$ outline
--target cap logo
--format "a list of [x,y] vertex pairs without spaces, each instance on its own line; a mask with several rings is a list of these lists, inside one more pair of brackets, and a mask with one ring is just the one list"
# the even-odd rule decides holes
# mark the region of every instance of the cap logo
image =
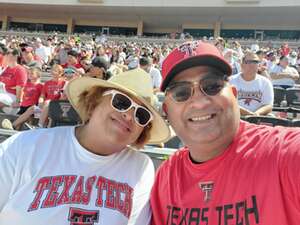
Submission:
[[191,56],[195,56],[196,54],[195,50],[196,50],[199,44],[199,41],[195,41],[191,42],[185,43],[178,47],[178,50],[183,53],[185,53],[184,58],[191,57]]

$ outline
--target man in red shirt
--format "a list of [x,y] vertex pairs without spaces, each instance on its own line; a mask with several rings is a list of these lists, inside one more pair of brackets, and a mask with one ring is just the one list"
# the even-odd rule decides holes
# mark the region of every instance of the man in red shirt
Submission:
[[24,87],[27,81],[27,74],[26,70],[23,66],[19,65],[17,61],[19,54],[18,50],[16,49],[10,49],[12,50],[8,50],[5,56],[7,67],[0,77],[0,81],[2,85],[3,88],[1,89],[0,98],[0,108],[4,110],[4,111],[8,113],[12,112],[12,109],[18,107],[22,96],[23,90]]
[[207,43],[195,41],[185,43],[171,52],[164,61],[162,68],[163,82],[160,89],[166,93],[163,109],[170,124],[185,146],[164,162],[158,170],[151,196],[151,205],[153,213],[152,225],[206,224],[217,225],[235,224],[240,225],[298,225],[300,220],[300,153],[299,149],[300,139],[300,129],[256,125],[240,121],[239,107],[236,98],[237,90],[226,81],[231,73],[231,67],[225,60],[217,48]]

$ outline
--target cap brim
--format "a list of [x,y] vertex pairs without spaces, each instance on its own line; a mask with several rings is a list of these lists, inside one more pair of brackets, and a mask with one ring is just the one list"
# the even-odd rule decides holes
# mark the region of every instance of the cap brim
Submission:
[[166,88],[170,82],[176,75],[182,71],[195,66],[209,66],[217,69],[221,71],[226,75],[230,76],[232,72],[232,69],[227,62],[213,55],[200,55],[202,56],[197,56],[186,58],[188,59],[183,60],[171,69],[169,73],[167,74],[166,78],[162,84],[161,89],[164,92]]
[[79,108],[78,105],[79,97],[82,92],[89,89],[94,86],[99,86],[104,88],[108,88],[117,89],[137,99],[142,103],[150,110],[153,115],[152,127],[150,131],[150,140],[146,143],[153,144],[157,144],[166,142],[170,137],[170,131],[166,123],[163,119],[150,103],[145,100],[144,98],[140,97],[134,92],[118,84],[96,78],[91,78],[84,77],[78,78],[73,80],[69,82],[66,89],[66,93],[70,102],[81,118],[81,119],[85,119],[87,117],[86,112]]

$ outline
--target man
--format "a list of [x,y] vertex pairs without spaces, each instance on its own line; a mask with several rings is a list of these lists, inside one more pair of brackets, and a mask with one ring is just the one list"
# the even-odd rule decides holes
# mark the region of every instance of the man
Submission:
[[155,92],[159,91],[159,88],[161,84],[162,79],[160,71],[152,65],[152,59],[151,59],[148,57],[141,57],[139,61],[139,65],[141,69],[145,70],[146,72],[150,74],[152,81],[153,87]]
[[23,89],[27,81],[27,73],[25,68],[18,63],[19,51],[16,49],[9,49],[5,55],[5,60],[7,67],[4,71],[0,77],[0,81],[3,87],[0,94],[0,107],[5,113],[12,114],[16,113],[22,98]]
[[272,70],[270,75],[272,79],[272,82],[274,86],[279,86],[286,89],[286,88],[290,88],[294,86],[295,85],[295,81],[299,79],[299,75],[296,69],[292,67],[289,66],[289,60],[287,56],[281,56],[279,60],[279,65],[274,66]]
[[236,98],[237,90],[227,82],[227,76],[232,73],[230,66],[216,48],[208,43],[198,42],[190,42],[182,45],[172,51],[164,61],[162,69],[163,81],[161,89],[166,92],[166,96],[163,108],[169,122],[178,136],[186,146],[168,159],[158,170],[151,197],[151,205],[153,212],[152,225],[207,224],[217,225],[221,224],[256,225],[298,225],[300,220],[300,188],[300,152],[298,147],[300,143],[300,131],[293,128],[273,127],[251,124],[239,120],[239,108]]
[[243,57],[241,66],[242,72],[231,77],[230,83],[235,86],[238,92],[237,96],[238,102],[241,107],[241,115],[266,115],[272,112],[273,101],[274,97],[273,87],[271,81],[261,75],[257,74],[260,61],[259,57],[255,53],[251,52],[247,52]]
[[149,224],[151,216],[149,205],[149,197],[154,178],[154,167],[150,158],[138,151],[146,143],[159,143],[167,140],[170,132],[165,122],[153,108],[153,92],[149,76],[143,71],[139,69],[112,77],[109,81],[86,77],[73,79],[67,87],[66,92],[71,104],[77,111],[83,123],[77,126],[33,130],[29,132],[21,132],[1,143],[0,148],[0,184],[1,188],[0,203],[0,224],[37,225],[49,224],[62,225],[72,224],[101,225],[144,225]]
[[109,77],[109,75],[107,71],[108,70],[110,66],[108,62],[102,57],[98,56],[93,59],[90,67],[85,75],[86,76],[107,80]]
[[21,48],[21,52],[22,60],[24,64],[23,65],[24,67],[30,69],[28,68],[36,67],[42,69],[42,64],[40,58],[36,55],[34,54],[34,50],[33,48],[29,46],[26,46]]
[[42,40],[38,37],[37,39],[36,37],[35,44],[35,54],[40,58],[43,65],[48,63],[51,56],[51,52],[43,45]]

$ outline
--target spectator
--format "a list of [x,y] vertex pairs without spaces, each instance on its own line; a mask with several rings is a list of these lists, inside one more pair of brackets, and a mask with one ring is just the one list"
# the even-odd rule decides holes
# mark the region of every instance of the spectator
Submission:
[[161,83],[162,79],[160,71],[157,68],[153,67],[151,59],[148,57],[141,57],[139,61],[140,68],[147,72],[150,76],[152,80],[152,83],[154,91],[155,92],[159,91],[159,90]]
[[52,77],[51,80],[46,81],[43,88],[41,96],[43,104],[41,108],[42,111],[39,120],[39,126],[41,127],[45,127],[47,126],[48,114],[48,110],[49,104],[51,100],[59,100],[63,91],[63,88],[65,84],[64,76],[64,70],[61,65],[56,64],[52,66],[51,73]]
[[18,63],[19,51],[16,49],[11,49],[6,52],[5,59],[7,67],[0,77],[0,81],[2,84],[2,90],[0,94],[0,107],[4,112],[9,114],[12,113],[16,113],[20,103],[23,92],[24,87],[27,81],[27,73],[24,67],[19,64]]
[[236,87],[237,91],[237,97],[239,105],[241,108],[241,115],[266,115],[272,112],[272,109],[274,97],[273,87],[270,80],[258,74],[258,70],[260,59],[254,52],[249,52],[244,55],[242,62],[242,72],[231,77],[229,82]]
[[279,64],[275,66],[271,72],[270,77],[271,75],[273,85],[275,86],[279,86],[283,88],[289,88],[294,86],[295,84],[295,79],[296,81],[299,77],[299,75],[296,69],[292,67],[289,66],[289,62],[288,57],[284,56],[281,56],[279,62]]
[[39,100],[42,92],[43,86],[40,82],[41,72],[42,71],[38,68],[32,68],[28,69],[28,81],[25,86],[23,92],[24,93],[22,99],[18,113],[20,115],[11,125],[11,123],[8,119],[4,119],[2,122],[2,127],[8,129],[12,129],[21,130],[22,125],[26,122],[33,116],[34,112],[38,106],[38,105],[43,103]]
[[108,62],[104,58],[97,56],[92,60],[91,67],[90,67],[85,75],[86,76],[92,77],[94,78],[98,78],[106,80],[109,78],[108,75],[107,71],[109,67],[109,66]]
[[144,225],[149,224],[151,217],[149,202],[150,191],[154,180],[154,166],[149,157],[137,151],[147,143],[157,143],[165,141],[169,135],[168,127],[150,103],[154,96],[151,85],[151,80],[141,69],[113,77],[108,81],[84,77],[71,81],[66,90],[70,101],[79,114],[84,123],[78,126],[69,126],[46,129],[38,129],[28,132],[21,132],[2,143],[0,147],[0,184],[1,188],[0,203],[0,223],[24,225],[45,223],[58,225],[71,224],[94,224],[99,223],[107,225]]
[[240,120],[239,107],[235,97],[237,90],[225,81],[231,73],[230,65],[226,62],[218,50],[212,45],[201,42],[189,51],[183,51],[182,47],[174,49],[165,60],[162,69],[163,78],[162,91],[166,91],[166,96],[163,108],[170,124],[185,146],[163,163],[158,170],[151,195],[152,219],[152,225],[189,224],[225,224],[298,225],[300,220],[299,192],[300,178],[300,153],[299,149],[300,139],[300,130],[295,128],[275,127],[247,123]]

